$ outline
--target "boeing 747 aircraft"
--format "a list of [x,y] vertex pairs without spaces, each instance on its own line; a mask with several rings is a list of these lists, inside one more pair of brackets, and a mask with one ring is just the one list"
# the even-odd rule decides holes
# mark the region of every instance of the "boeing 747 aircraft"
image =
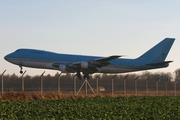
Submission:
[[11,63],[15,64],[19,66],[20,66],[20,71],[21,75],[23,73],[22,68],[23,66],[27,67],[36,68],[47,69],[51,69],[58,70],[62,72],[73,73],[77,73],[77,76],[81,81],[82,77],[81,73],[83,73],[83,77],[88,79],[89,78],[89,74],[98,73],[123,73],[137,71],[138,71],[161,68],[167,67],[171,61],[165,61],[166,58],[173,43],[175,39],[173,38],[165,38],[165,39],[139,57],[135,59],[130,59],[120,58],[118,58],[123,56],[118,55],[114,55],[107,57],[88,56],[80,55],[60,54],[58,53],[50,52],[42,50],[28,49],[19,49],[14,52],[9,54],[4,57],[4,59]]

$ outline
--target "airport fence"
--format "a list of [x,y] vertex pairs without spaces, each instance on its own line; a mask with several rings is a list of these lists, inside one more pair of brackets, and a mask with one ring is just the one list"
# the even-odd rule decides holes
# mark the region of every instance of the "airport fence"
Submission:
[[172,81],[167,77],[161,76],[163,75],[145,76],[132,74],[120,75],[114,75],[100,74],[93,76],[91,76],[89,80],[78,80],[78,79],[75,74],[69,74],[65,75],[59,74],[58,73],[54,76],[49,75],[43,76],[45,72],[38,76],[26,76],[24,75],[26,72],[19,77],[15,75],[4,75],[6,71],[4,71],[1,75],[1,95],[2,97],[4,93],[12,92],[33,93],[47,94],[45,93],[55,93],[65,95],[72,95],[99,96],[97,95],[105,96],[109,95],[114,96],[165,96],[179,96],[180,94],[180,88],[179,83],[176,79],[176,81]]

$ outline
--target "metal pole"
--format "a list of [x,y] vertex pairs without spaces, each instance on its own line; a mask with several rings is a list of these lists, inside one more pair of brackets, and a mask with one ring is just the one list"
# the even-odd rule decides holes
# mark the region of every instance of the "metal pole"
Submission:
[[126,80],[128,76],[128,73],[124,78],[124,97],[126,94]]
[[99,83],[98,78],[99,78],[101,74],[99,74],[96,78],[96,94],[97,96],[99,91],[98,84]]
[[114,77],[116,77],[116,76],[115,74],[112,78],[112,96],[114,93]]
[[87,97],[87,86],[89,86],[89,87],[94,94],[95,96],[96,94],[88,81],[88,79],[86,77],[85,79],[77,93],[77,95],[78,95],[84,85],[85,85],[85,93]]
[[24,92],[24,74],[27,72],[25,71],[22,75],[22,92]]
[[74,77],[78,76],[76,74],[73,76],[74,86],[74,95],[76,95],[76,78]]
[[77,95],[78,95],[85,83],[85,90],[86,88],[85,93],[87,97],[87,84],[91,90],[94,94],[95,95],[96,95],[93,89],[88,81],[88,79],[86,77],[85,79],[77,93]]
[[61,72],[58,76],[58,93],[60,93],[60,78],[62,73]]
[[4,85],[3,76],[6,71],[5,69],[4,71],[1,75],[2,79],[2,92],[1,93],[3,97],[4,88]]
[[91,90],[94,94],[95,95],[96,95],[93,89],[87,79],[87,83]]
[[87,78],[84,79],[86,79],[85,82],[86,80],[85,85],[85,93],[87,97]]
[[158,96],[158,83],[160,78],[159,77],[156,81],[156,90]]
[[136,77],[135,80],[135,94],[137,97],[137,79],[140,77]]
[[43,82],[42,78],[45,72],[45,70],[41,75],[40,88],[41,95],[43,92]]
[[148,83],[149,77],[147,77],[146,82],[146,95],[148,95]]
[[77,95],[78,95],[84,85],[86,81],[85,79],[77,93]]
[[167,87],[168,77],[166,80],[165,91],[166,92],[165,94],[167,97]]
[[124,79],[124,97],[126,94],[126,79]]
[[114,79],[112,79],[112,95],[113,97],[114,89]]
[[176,96],[176,84],[177,80],[175,80],[174,83],[174,96]]

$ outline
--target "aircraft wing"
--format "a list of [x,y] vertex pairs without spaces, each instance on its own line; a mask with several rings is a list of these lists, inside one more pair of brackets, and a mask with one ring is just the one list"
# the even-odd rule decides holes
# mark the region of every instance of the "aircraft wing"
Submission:
[[[84,71],[88,72],[89,73],[94,73],[98,71],[98,69],[104,66],[106,66],[110,64],[109,61],[115,59],[119,58],[120,57],[122,56],[114,55],[112,56],[101,58],[96,59],[88,61],[78,62],[72,63],[72,67],[76,69],[84,69]],[[84,67],[85,64],[89,66],[85,69]]]
[[[90,66],[102,67],[110,64],[109,61],[115,59],[119,58],[120,57],[122,56],[113,55],[115,56],[112,56],[101,58],[96,59],[88,61],[85,62],[88,62]],[[74,63],[72,64],[74,65],[81,65],[82,62],[76,62]]]
[[[96,59],[87,61],[82,61],[70,63],[66,63],[66,65],[64,62],[63,67],[64,67],[63,70],[67,69],[66,70],[66,71],[71,72],[75,71],[74,72],[80,71],[88,73],[92,73],[91,74],[99,71],[99,67],[100,68],[104,66],[106,66],[110,64],[109,61],[121,57],[121,56],[114,55],[112,56],[101,58]],[[59,67],[62,67],[62,63],[60,62],[56,62],[51,65],[54,67],[58,67],[56,68],[63,69]]]

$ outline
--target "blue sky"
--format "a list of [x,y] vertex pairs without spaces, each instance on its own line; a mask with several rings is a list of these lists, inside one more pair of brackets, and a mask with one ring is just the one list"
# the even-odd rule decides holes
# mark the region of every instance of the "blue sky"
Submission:
[[[93,0],[89,1],[79,0],[66,0],[62,1],[58,0],[51,1],[47,0],[41,0],[37,1],[33,0],[30,1],[26,0],[20,0],[16,1],[12,0],[5,1],[1,0],[0,3],[0,50],[1,48],[0,57],[0,72],[7,70],[6,74],[19,74],[19,67],[9,63],[4,60],[4,56],[9,53],[14,51],[19,48],[31,48],[52,51],[62,53],[102,56],[119,55],[125,55],[129,58],[135,58],[139,56],[166,37],[170,37],[177,38],[166,60],[172,60],[174,61],[168,68],[155,70],[151,71],[172,72],[178,68],[180,68],[180,57],[179,53],[180,49],[180,40],[179,42],[180,34],[180,13],[179,15],[180,7],[180,0],[175,0],[171,1],[167,0],[153,0],[149,1],[139,0],[134,1],[134,0],[125,1],[119,0]],[[24,68],[30,76],[42,73],[44,70],[39,70],[28,68]],[[50,74],[54,75],[57,71],[46,70],[46,74]]]

